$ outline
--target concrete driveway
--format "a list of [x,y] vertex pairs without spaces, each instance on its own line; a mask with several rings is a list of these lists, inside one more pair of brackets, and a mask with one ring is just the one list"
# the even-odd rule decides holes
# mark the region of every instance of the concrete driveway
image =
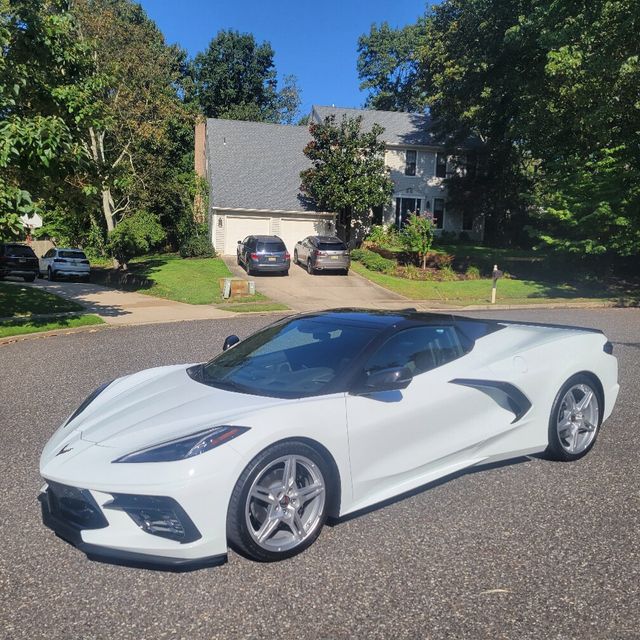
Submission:
[[[385,289],[352,272],[347,276],[329,272],[309,275],[304,268],[292,263],[288,276],[265,274],[250,277],[256,284],[256,290],[274,300],[285,304],[295,311],[307,311],[332,308],[353,307],[380,309],[389,309],[415,306],[406,298]],[[245,270],[236,264],[236,258],[226,256],[224,260],[235,277],[248,279]]]
[[51,281],[38,279],[33,284],[19,283],[43,289],[84,306],[88,311],[100,316],[106,323],[114,325],[144,324],[206,319],[232,318],[235,314],[207,305],[192,305],[133,292],[116,290],[89,283],[72,281]]

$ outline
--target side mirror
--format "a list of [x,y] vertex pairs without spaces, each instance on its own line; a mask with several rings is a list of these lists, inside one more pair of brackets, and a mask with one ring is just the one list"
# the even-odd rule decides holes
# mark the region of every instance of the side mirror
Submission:
[[232,334],[232,335],[227,336],[223,344],[223,351],[225,351],[240,342],[240,338],[236,335]]
[[404,366],[402,367],[393,367],[379,370],[368,374],[356,391],[360,394],[365,394],[383,391],[388,391],[405,389],[411,382],[414,376],[408,367]]
[[237,244],[242,244],[242,242],[243,241],[239,240],[238,239]]

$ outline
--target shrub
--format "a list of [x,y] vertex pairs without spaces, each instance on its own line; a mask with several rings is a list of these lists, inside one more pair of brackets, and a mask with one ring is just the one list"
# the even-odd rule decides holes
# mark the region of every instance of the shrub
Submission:
[[215,257],[215,251],[212,246],[206,231],[206,224],[204,229],[196,230],[196,235],[194,235],[185,239],[180,246],[179,253],[182,258],[207,257]]
[[108,248],[112,256],[125,268],[131,258],[148,252],[162,243],[166,236],[157,216],[145,210],[141,210],[123,219],[109,235]]
[[427,256],[427,260],[426,261],[427,267],[439,269],[452,265],[454,259],[453,255],[445,253],[434,252],[430,252]]
[[439,270],[438,274],[440,280],[445,281],[453,281],[459,279],[458,275],[451,266],[445,266]]
[[479,268],[473,265],[471,265],[466,268],[465,274],[466,278],[470,280],[476,280],[481,278],[481,274]]
[[387,248],[398,247],[401,245],[397,228],[393,225],[383,226],[385,225],[374,225],[365,240],[365,244],[380,247],[389,247]]
[[367,249],[353,249],[350,254],[352,259],[362,263],[366,268],[375,271],[391,274],[395,273],[396,262],[392,260],[385,258],[374,252]]

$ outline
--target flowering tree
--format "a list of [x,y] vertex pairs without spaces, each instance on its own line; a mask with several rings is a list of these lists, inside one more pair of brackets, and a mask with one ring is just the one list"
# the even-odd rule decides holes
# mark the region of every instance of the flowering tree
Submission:
[[425,269],[427,256],[433,243],[435,226],[431,215],[422,216],[412,213],[409,217],[408,221],[401,232],[400,237],[403,245],[409,251],[417,253],[420,260],[422,268]]

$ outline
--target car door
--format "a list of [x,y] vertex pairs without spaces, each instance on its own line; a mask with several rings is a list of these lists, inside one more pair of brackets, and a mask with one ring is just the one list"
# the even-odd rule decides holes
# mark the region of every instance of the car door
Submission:
[[53,249],[49,249],[39,261],[39,269],[41,273],[46,273],[49,265],[51,264],[52,259],[55,254],[55,249],[51,248]]
[[355,503],[365,506],[419,486],[477,461],[474,446],[512,427],[513,412],[477,389],[451,382],[458,378],[464,378],[468,369],[467,358],[455,328],[450,326],[418,325],[399,331],[382,344],[363,366],[362,377],[385,368],[407,366],[413,373],[413,379],[406,389],[359,394],[349,393],[346,399],[353,490]]

